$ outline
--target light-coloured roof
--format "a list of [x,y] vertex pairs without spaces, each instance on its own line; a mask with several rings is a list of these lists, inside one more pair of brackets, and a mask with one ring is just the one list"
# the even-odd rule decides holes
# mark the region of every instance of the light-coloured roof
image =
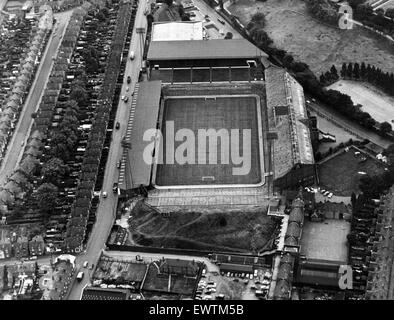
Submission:
[[194,40],[203,40],[203,25],[201,21],[187,21],[183,22],[177,21],[175,22],[161,22],[153,23],[152,28],[152,41],[159,41]]

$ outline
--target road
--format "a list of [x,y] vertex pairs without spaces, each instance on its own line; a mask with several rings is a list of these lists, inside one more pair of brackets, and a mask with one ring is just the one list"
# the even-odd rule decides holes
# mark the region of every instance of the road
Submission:
[[208,34],[211,39],[222,38],[226,35],[227,32],[231,32],[233,35],[233,39],[241,39],[243,38],[229,23],[225,22],[225,24],[220,23],[218,19],[223,20],[220,15],[203,0],[194,0],[194,4],[199,12],[195,12],[197,17],[191,19],[196,21],[200,20],[204,22],[205,20],[205,15],[209,15],[209,20],[215,24],[219,29],[219,30],[223,30],[223,34],[220,34],[219,31],[212,28],[208,28],[207,31]]
[[[367,139],[373,143],[381,147],[386,148],[393,142],[386,138],[384,138],[373,132],[364,128],[360,125],[350,120],[345,118],[337,112],[321,104],[316,103],[312,101],[309,103],[307,103],[307,108],[317,113],[321,116],[334,123],[338,126],[342,128],[356,136],[361,140],[363,139]],[[311,97],[306,96],[306,100],[312,100]]]
[[37,111],[43,93],[53,65],[53,57],[58,49],[62,39],[72,11],[69,11],[61,14],[55,14],[57,21],[52,34],[49,39],[34,80],[27,97],[11,140],[8,145],[7,151],[4,157],[0,170],[0,187],[6,182],[7,177],[11,175],[23,155],[24,145],[30,134],[33,122],[32,114]]
[[[85,252],[78,255],[76,260],[77,270],[87,260],[90,265],[96,263],[100,255],[115,219],[118,196],[112,192],[113,183],[118,181],[119,172],[115,164],[120,159],[122,154],[121,139],[125,135],[130,112],[131,98],[126,104],[120,99],[115,121],[120,122],[120,129],[113,131],[112,141],[106,165],[103,184],[103,189],[109,193],[107,198],[101,198],[96,215],[96,222],[90,235]],[[144,0],[140,0],[136,16],[129,52],[134,51],[135,55],[134,61],[129,59],[127,61],[123,85],[121,91],[121,95],[128,95],[132,92],[138,80],[138,75],[142,61],[140,36],[136,32],[136,28],[141,27],[146,28],[147,24],[145,15],[143,13],[147,4]],[[81,296],[83,288],[89,283],[89,278],[86,274],[84,278],[81,282],[74,282],[67,300],[79,300]],[[132,81],[129,86],[126,82],[127,76],[131,76]],[[130,89],[129,92],[126,92],[127,85]]]

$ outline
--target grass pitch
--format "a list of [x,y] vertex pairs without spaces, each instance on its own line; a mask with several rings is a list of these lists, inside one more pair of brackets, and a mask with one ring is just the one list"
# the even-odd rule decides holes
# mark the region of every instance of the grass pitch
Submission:
[[[252,184],[258,184],[262,180],[260,159],[259,152],[258,115],[256,98],[251,96],[219,97],[205,99],[204,97],[170,98],[165,101],[162,122],[162,131],[164,142],[171,138],[166,135],[167,124],[171,120],[174,124],[174,132],[183,129],[190,129],[194,134],[195,140],[195,164],[180,164],[176,162],[172,164],[168,164],[165,145],[163,146],[164,164],[158,164],[155,185],[162,186],[201,185]],[[225,129],[230,133],[232,129],[239,129],[239,148],[241,157],[249,148],[250,169],[247,174],[239,175],[234,175],[233,169],[243,166],[232,162],[231,150],[227,150],[229,155],[229,164],[223,163],[221,156],[222,139],[217,139],[217,164],[209,164],[207,155],[207,164],[198,163],[198,141],[198,129],[212,129],[216,130]],[[251,129],[251,139],[243,145],[243,129]],[[176,141],[174,145],[176,150],[183,142]],[[207,146],[204,152],[208,152],[209,141],[206,140]],[[234,141],[230,139],[229,145],[234,146]]]

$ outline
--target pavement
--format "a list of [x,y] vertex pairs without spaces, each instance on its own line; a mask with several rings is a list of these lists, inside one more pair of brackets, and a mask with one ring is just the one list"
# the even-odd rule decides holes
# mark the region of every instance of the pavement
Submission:
[[0,170],[0,186],[6,182],[7,177],[11,175],[19,163],[23,154],[24,147],[29,136],[33,123],[32,114],[37,111],[53,65],[53,57],[56,53],[60,45],[62,39],[72,11],[69,11],[64,13],[55,15],[57,22],[54,27],[54,31],[49,39],[34,80],[27,97],[12,138],[8,145],[7,151],[4,157]]
[[[85,261],[89,261],[89,265],[96,263],[105,245],[105,243],[116,217],[116,210],[118,199],[118,195],[112,192],[113,183],[118,181],[119,171],[115,164],[121,157],[123,150],[121,146],[121,138],[125,135],[128,121],[131,102],[130,98],[127,104],[120,99],[115,121],[120,123],[120,129],[114,129],[110,148],[105,170],[103,185],[103,190],[108,192],[107,198],[101,198],[96,215],[96,222],[90,235],[85,251],[77,256],[76,263],[77,271]],[[136,16],[132,38],[130,45],[129,52],[134,51],[135,55],[134,60],[127,59],[126,69],[124,75],[124,80],[120,96],[125,95],[130,95],[138,81],[138,76],[142,61],[140,36],[135,32],[138,27],[147,27],[146,17],[143,13],[147,5],[146,1],[140,0]],[[90,275],[85,275],[82,281],[73,283],[68,296],[68,300],[80,300],[83,289],[90,281]],[[126,80],[129,75],[132,80],[131,84],[127,85]],[[131,89],[127,92],[125,92],[128,85]]]

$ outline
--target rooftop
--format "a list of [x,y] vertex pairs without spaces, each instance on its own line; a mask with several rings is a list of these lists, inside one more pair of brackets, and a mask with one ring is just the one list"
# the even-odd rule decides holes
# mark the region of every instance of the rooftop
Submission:
[[152,41],[172,41],[199,40],[203,40],[203,25],[201,21],[178,21],[174,22],[159,22],[153,23],[152,28]]
[[347,236],[350,232],[350,221],[329,219],[324,222],[312,222],[305,220],[303,230],[301,241],[301,254],[306,256],[309,259],[319,259],[331,261],[339,261],[346,262],[348,254],[347,241]]
[[157,61],[162,60],[175,60],[204,59],[231,59],[254,58],[266,56],[266,54],[247,40],[243,39],[211,39],[213,40],[177,41],[153,41],[150,45],[147,58],[149,60]]
[[308,123],[308,118],[306,110],[303,89],[299,83],[283,69],[275,66],[270,66],[265,70],[267,101],[267,106],[270,125],[270,130],[278,133],[278,139],[274,146],[275,168],[275,177],[278,178],[282,177],[298,163],[303,164],[313,164],[314,160]]

